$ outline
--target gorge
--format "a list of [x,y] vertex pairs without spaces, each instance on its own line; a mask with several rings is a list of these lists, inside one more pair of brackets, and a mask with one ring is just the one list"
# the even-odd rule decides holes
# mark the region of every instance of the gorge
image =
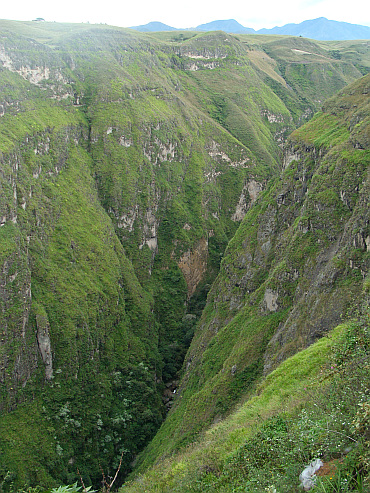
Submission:
[[[166,469],[166,460],[196,444],[202,433],[229,427],[239,448],[243,440],[229,423],[239,420],[248,398],[257,398],[292,371],[288,365],[302,365],[306,358],[321,362],[306,371],[310,378],[332,351],[326,341],[340,338],[338,326],[357,317],[364,327],[369,293],[369,128],[370,54],[368,41],[317,42],[298,37],[186,32],[143,33],[102,25],[0,21],[0,396],[0,489],[9,492],[12,484],[47,488],[78,481],[80,473],[86,485],[99,486],[102,469],[113,476],[123,456],[119,482],[132,473],[123,491],[191,491],[185,465],[179,460]],[[197,472],[203,492],[210,477],[216,478],[209,491],[233,491],[230,486],[214,486],[222,478],[221,461],[209,453]],[[180,379],[171,410],[163,404],[163,391],[172,382]],[[265,419],[271,419],[278,413],[270,401]],[[355,343],[368,355],[364,334]],[[168,483],[152,483],[155,473]]]

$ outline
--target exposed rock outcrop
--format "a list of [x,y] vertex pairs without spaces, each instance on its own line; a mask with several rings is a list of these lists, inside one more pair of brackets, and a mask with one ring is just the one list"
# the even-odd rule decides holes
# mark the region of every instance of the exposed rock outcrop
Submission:
[[178,265],[184,275],[188,290],[188,297],[190,298],[194,293],[199,283],[202,279],[207,269],[208,249],[208,241],[203,237],[195,246],[192,250],[189,250],[183,254],[180,258]]
[[38,313],[36,316],[37,330],[37,338],[39,350],[41,354],[42,359],[45,365],[45,376],[46,380],[51,380],[53,376],[53,368],[52,351],[50,337],[50,326],[47,318],[46,313],[42,314]]

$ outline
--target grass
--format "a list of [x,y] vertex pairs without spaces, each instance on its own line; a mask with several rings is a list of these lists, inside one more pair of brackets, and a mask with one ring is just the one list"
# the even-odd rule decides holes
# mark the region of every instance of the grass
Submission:
[[[18,480],[20,485],[31,483],[41,485],[52,484],[53,479],[50,473],[50,465],[58,461],[55,448],[56,444],[54,435],[55,431],[51,425],[43,420],[42,406],[40,400],[35,400],[31,405],[25,406],[20,406],[13,414],[8,414],[1,419],[0,424],[0,449],[2,453],[1,466],[0,473],[3,480],[9,470],[10,471],[6,480],[0,483],[0,491],[8,491],[11,482]],[[14,473],[14,464],[18,464],[18,477]],[[34,430],[33,434],[28,433],[30,429]],[[23,464],[19,464],[20,460]]]
[[[282,492],[298,491],[298,475],[313,457],[321,456],[325,461],[344,453],[345,447],[358,440],[363,442],[352,426],[352,419],[364,419],[357,412],[359,403],[366,399],[366,370],[358,367],[353,367],[356,357],[369,358],[368,325],[354,325],[341,325],[309,348],[288,359],[258,385],[256,392],[220,423],[209,427],[194,442],[172,456],[162,458],[158,463],[136,479],[126,484],[123,491],[189,492],[206,491],[224,492],[241,491],[260,492],[273,487]],[[364,481],[365,471],[359,472],[362,449],[360,445],[360,449],[347,455],[346,463],[336,474],[335,482],[340,482],[343,476],[356,474],[358,481]],[[351,383],[359,378],[360,385],[356,390]],[[330,480],[323,477],[322,484],[329,488]],[[347,340],[352,340],[351,353],[348,353]],[[346,393],[342,387],[351,384],[351,391]],[[338,355],[345,355],[339,365]],[[332,487],[326,491],[339,491]]]
[[342,143],[348,140],[350,133],[345,124],[333,115],[319,113],[314,116],[312,120],[303,127],[297,130],[292,134],[292,138],[296,138],[307,143],[313,144],[316,148],[334,146]]
[[16,144],[35,134],[43,132],[48,129],[52,129],[59,130],[69,124],[76,125],[84,123],[80,114],[71,110],[52,105],[46,102],[31,102],[22,104],[22,115],[6,115],[2,118],[0,131],[2,135],[0,150],[3,154],[10,152]]

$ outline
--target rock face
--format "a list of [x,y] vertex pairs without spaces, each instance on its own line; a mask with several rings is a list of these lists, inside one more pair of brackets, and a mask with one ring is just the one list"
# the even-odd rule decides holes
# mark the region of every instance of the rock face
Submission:
[[[31,306],[31,278],[29,262],[26,246],[19,248],[16,244],[17,240],[22,246],[22,239],[16,233],[13,238],[15,243],[14,249],[4,262],[0,274],[0,298],[1,308],[0,315],[1,325],[0,338],[2,350],[0,354],[0,381],[3,388],[9,389],[10,396],[3,396],[0,405],[1,410],[11,403],[15,390],[19,386],[25,386],[37,364],[37,346],[28,323]],[[3,350],[12,346],[13,352]],[[4,222],[3,228],[7,227]]]
[[190,298],[194,293],[197,287],[201,281],[207,269],[208,251],[208,241],[204,238],[202,238],[192,251],[189,250],[182,255],[178,265],[184,276],[188,289],[188,297]]
[[[34,458],[40,469],[46,471],[46,482],[60,474],[44,464],[47,457],[59,456],[66,468],[73,467],[75,453],[68,448],[71,438],[66,430],[80,430],[82,422],[89,423],[83,432],[73,438],[76,447],[97,432],[96,423],[112,434],[111,457],[123,438],[115,431],[121,418],[127,417],[127,395],[130,391],[122,374],[132,372],[146,391],[150,392],[143,409],[151,408],[154,429],[162,418],[161,402],[149,370],[138,366],[148,353],[156,348],[153,337],[152,299],[141,287],[114,231],[111,221],[100,204],[94,181],[90,173],[91,159],[87,152],[88,130],[84,120],[72,108],[68,111],[53,105],[48,107],[48,118],[42,113],[48,101],[42,101],[39,108],[38,132],[31,137],[20,134],[20,140],[14,142],[11,150],[6,152],[7,140],[2,141],[1,167],[0,288],[0,425],[1,447],[4,451],[4,462],[18,475],[32,482],[33,466],[18,466],[13,462],[11,443],[17,442],[30,445],[35,435],[41,437],[40,456]],[[18,426],[9,425],[12,420],[25,422],[32,416],[32,425],[25,425],[23,437],[12,433]],[[123,392],[126,396],[111,415],[103,415],[103,407],[112,405]],[[93,399],[93,394],[102,396],[95,405],[87,406],[78,404]],[[131,406],[135,406],[140,398],[131,399]],[[51,424],[48,432],[45,427],[45,419]],[[47,127],[49,117],[55,128]],[[100,442],[104,444],[105,436],[100,433]],[[146,350],[140,345],[150,343]],[[55,428],[54,439],[49,432]]]
[[53,376],[52,357],[52,353],[50,337],[50,326],[46,315],[36,314],[37,334],[37,340],[42,359],[45,365],[45,376],[46,380],[51,380]]
[[252,180],[247,183],[244,187],[238,203],[235,212],[232,217],[232,221],[241,221],[244,217],[251,205],[256,201],[259,194],[263,189],[262,184],[255,181],[256,180]]

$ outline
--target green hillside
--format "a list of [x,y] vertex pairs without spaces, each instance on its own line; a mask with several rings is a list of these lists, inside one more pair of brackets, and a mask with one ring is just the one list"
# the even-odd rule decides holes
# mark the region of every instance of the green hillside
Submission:
[[[349,301],[359,299],[363,272],[368,268],[362,249],[367,225],[363,225],[368,136],[366,99],[358,97],[369,79],[360,79],[353,94],[343,93],[341,103],[328,102],[323,114],[291,136],[285,156],[296,156],[280,177],[284,162],[283,146],[290,132],[309,119],[328,96],[361,77],[370,61],[360,42],[333,46],[298,38],[234,36],[223,33],[143,33],[102,25],[0,21],[0,396],[0,489],[5,492],[25,485],[47,487],[74,483],[82,475],[86,485],[100,485],[101,469],[111,476],[123,456],[119,482],[132,470],[133,461],[157,432],[171,404],[164,405],[163,392],[175,385],[196,327],[195,337],[186,357],[180,396],[161,430],[172,429],[182,405],[191,408],[184,429],[177,429],[161,452],[157,447],[162,430],[138,464],[146,464],[194,438],[198,430],[227,413],[246,390],[245,380],[251,382],[337,324]],[[330,259],[335,266],[335,286],[323,294],[313,319],[320,320],[320,306],[341,301],[316,330],[305,332],[306,315],[294,290],[314,281],[307,274],[319,257],[326,263],[328,242],[338,241],[341,230],[349,234]],[[297,340],[289,318],[295,309],[302,319]],[[293,338],[290,345],[271,339],[280,323],[282,337]],[[301,249],[299,233],[308,223],[311,229]],[[327,228],[321,224],[334,215],[338,222]],[[235,379],[221,372],[236,365]],[[254,347],[249,354],[243,340],[250,333],[249,345]],[[313,196],[310,200],[304,195],[311,184]],[[315,153],[327,159],[319,165]],[[255,333],[255,323],[261,324],[262,332]],[[308,62],[302,52],[314,53]],[[306,256],[312,264],[302,266]]]
[[[370,78],[366,76],[323,105],[323,111],[291,135],[286,146],[284,171],[260,197],[246,216],[225,252],[220,272],[208,295],[207,302],[184,363],[183,374],[173,408],[161,428],[140,459],[138,471],[144,471],[147,466],[172,455],[175,451],[184,450],[206,429],[226,417],[235,407],[241,397],[245,400],[256,391],[256,386],[263,376],[278,368],[282,361],[305,348],[332,329],[343,319],[355,316],[362,298],[363,280],[368,276],[369,262],[369,101],[368,97]],[[312,369],[318,373],[321,362]],[[292,369],[289,378],[297,378]],[[216,491],[234,491],[225,487]],[[248,399],[244,406],[248,409]],[[275,400],[268,405],[276,405]],[[169,489],[159,491],[178,491]]]
[[368,387],[369,344],[367,312],[363,319],[349,325],[340,325],[319,341],[285,361],[267,377],[257,384],[253,393],[243,399],[232,413],[221,421],[216,421],[202,432],[199,438],[168,456],[160,456],[155,465],[125,484],[119,491],[137,492],[202,492],[207,491],[227,493],[238,491],[260,493],[264,492],[295,493],[302,490],[299,476],[311,461],[320,457],[325,465],[318,474],[315,490],[322,492],[368,491],[369,484]]

